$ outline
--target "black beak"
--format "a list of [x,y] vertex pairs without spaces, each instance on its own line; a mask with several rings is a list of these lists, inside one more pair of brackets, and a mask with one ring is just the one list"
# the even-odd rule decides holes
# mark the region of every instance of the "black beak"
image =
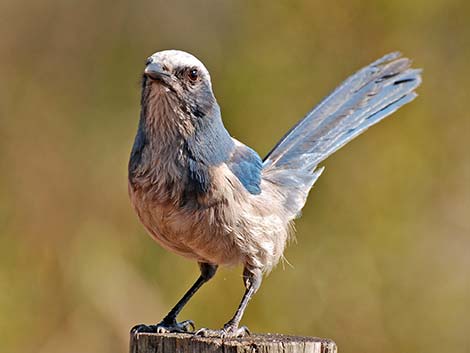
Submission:
[[154,80],[165,82],[170,76],[170,74],[164,70],[162,66],[160,64],[152,62],[153,63],[148,64],[145,69],[144,71],[144,75]]

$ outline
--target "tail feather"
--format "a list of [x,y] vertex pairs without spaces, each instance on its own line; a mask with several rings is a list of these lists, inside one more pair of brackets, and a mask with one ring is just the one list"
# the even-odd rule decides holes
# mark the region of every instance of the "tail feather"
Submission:
[[290,130],[264,159],[264,168],[300,168],[312,171],[315,166],[348,142],[364,131],[416,97],[414,90],[421,82],[420,70],[410,69],[410,59],[400,58],[399,52],[387,55],[359,71],[349,78]]
[[265,158],[263,162],[263,173],[266,178],[284,187],[287,202],[292,201],[289,208],[293,215],[297,214],[304,205],[308,192],[323,170],[317,169],[318,164],[371,126],[377,123],[404,105],[412,101],[417,95],[414,91],[421,82],[420,69],[410,69],[411,60],[400,57],[401,53],[395,52],[387,55],[360,70],[346,80],[288,132]]

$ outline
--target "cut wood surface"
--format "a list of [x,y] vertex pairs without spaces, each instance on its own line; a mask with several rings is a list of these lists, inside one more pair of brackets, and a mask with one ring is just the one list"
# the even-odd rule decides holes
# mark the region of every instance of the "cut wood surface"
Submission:
[[215,338],[208,338],[197,336],[190,334],[162,334],[141,333],[134,335],[131,334],[130,349],[130,353],[246,353],[337,353],[337,349],[336,345],[332,340],[312,337],[304,337],[290,336],[278,334],[255,334],[242,338],[233,338],[229,339]]

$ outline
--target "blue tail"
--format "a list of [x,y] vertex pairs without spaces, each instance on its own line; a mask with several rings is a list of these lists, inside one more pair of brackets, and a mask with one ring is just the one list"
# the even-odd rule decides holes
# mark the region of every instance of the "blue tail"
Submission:
[[410,69],[410,59],[402,58],[399,52],[389,54],[360,70],[345,81],[300,121],[287,133],[264,159],[263,169],[266,177],[279,185],[291,186],[291,191],[287,190],[288,202],[294,202],[290,207],[294,213],[298,213],[303,206],[309,190],[320,175],[322,169],[316,169],[319,163],[371,126],[377,123],[404,105],[410,102],[417,96],[414,91],[421,82],[420,69]]

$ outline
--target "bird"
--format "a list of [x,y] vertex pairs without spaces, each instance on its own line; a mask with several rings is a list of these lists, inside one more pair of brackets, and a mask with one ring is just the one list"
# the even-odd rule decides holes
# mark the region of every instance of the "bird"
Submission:
[[[421,69],[411,68],[411,61],[397,52],[390,53],[361,69],[347,79],[288,131],[263,159],[251,148],[231,136],[223,124],[220,108],[215,97],[209,72],[202,62],[191,54],[180,50],[163,50],[148,57],[142,74],[140,112],[138,126],[128,165],[128,190],[132,206],[147,232],[164,248],[198,263],[200,274],[196,281],[162,320],[156,324],[138,324],[130,332],[187,333],[208,337],[242,337],[250,334],[250,329],[239,324],[250,300],[260,287],[264,275],[270,272],[282,258],[288,240],[293,236],[293,221],[299,217],[310,190],[325,169],[320,165],[326,158],[370,127],[417,97],[415,90],[421,83]],[[177,321],[178,314],[196,292],[215,275],[219,266],[232,266],[243,265],[243,281],[245,292],[234,314],[221,329],[200,328],[196,330],[193,320]]]

